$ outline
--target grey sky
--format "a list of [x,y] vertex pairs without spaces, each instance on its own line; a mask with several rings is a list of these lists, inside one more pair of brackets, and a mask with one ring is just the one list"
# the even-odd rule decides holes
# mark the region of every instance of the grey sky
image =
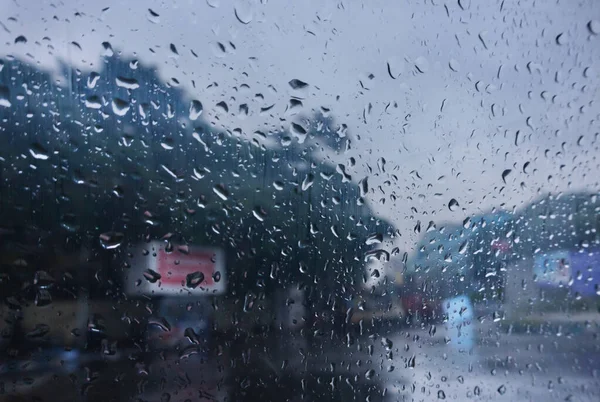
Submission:
[[[246,133],[289,125],[294,116],[281,123],[292,90],[287,83],[295,77],[309,83],[303,113],[326,105],[339,122],[347,124],[354,139],[352,150],[345,154],[325,156],[340,164],[355,156],[357,164],[348,170],[357,180],[367,175],[367,164],[376,169],[379,157],[387,159],[387,174],[370,177],[371,201],[377,211],[398,225],[403,236],[396,244],[405,250],[416,241],[411,229],[416,222],[459,220],[495,206],[510,209],[538,197],[540,192],[585,188],[597,192],[598,146],[593,134],[600,132],[598,98],[600,34],[593,35],[587,25],[590,20],[600,21],[600,1],[453,1],[289,1],[233,2],[223,0],[154,2],[150,1],[66,1],[58,2],[1,0],[0,56],[10,54],[55,70],[58,58],[86,70],[101,70],[102,41],[110,42],[113,48],[156,67],[165,80],[176,77],[190,96],[201,100],[210,121],[216,103],[225,99],[233,113],[219,121],[227,128],[241,127]],[[245,120],[236,115],[239,104],[249,104],[251,113]],[[260,115],[260,107],[274,104],[271,115]],[[451,212],[446,205],[454,197],[461,207]],[[27,44],[13,44],[18,35],[26,36]],[[507,169],[513,169],[504,184],[501,175]],[[370,103],[372,109],[365,121],[363,113]],[[176,45],[179,57],[171,53],[170,44]],[[521,169],[528,160],[531,164],[527,174]],[[256,100],[255,93],[263,93],[264,101]],[[205,89],[213,82],[219,83],[217,88]],[[217,42],[222,43],[228,51],[220,51]],[[515,146],[515,131],[522,131]],[[395,78],[388,75],[388,62]]]

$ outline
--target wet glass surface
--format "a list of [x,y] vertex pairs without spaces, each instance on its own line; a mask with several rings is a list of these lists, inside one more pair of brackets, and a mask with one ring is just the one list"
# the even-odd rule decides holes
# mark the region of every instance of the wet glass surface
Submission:
[[205,1],[99,3],[85,0],[56,2],[3,1],[0,27],[0,401],[343,401],[516,400],[600,401],[600,275],[599,120],[600,2],[495,1],[347,2]]

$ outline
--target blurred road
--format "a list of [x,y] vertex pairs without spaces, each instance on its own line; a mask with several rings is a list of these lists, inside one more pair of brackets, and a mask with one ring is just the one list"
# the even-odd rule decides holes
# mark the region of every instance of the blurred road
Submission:
[[220,350],[220,356],[202,356],[193,349],[171,354],[156,354],[149,356],[123,351],[110,359],[93,356],[82,356],[78,368],[70,367],[64,356],[47,357],[46,365],[3,362],[0,374],[0,401],[131,401],[224,401],[369,400],[408,401],[451,400],[536,401],[543,400],[600,401],[600,342],[594,331],[555,334],[515,333],[508,334],[496,323],[477,323],[477,345],[471,354],[458,352],[452,346],[456,337],[456,329],[448,329],[441,325],[419,329],[387,330],[375,335],[338,340],[318,339],[311,345],[299,343],[276,351],[266,345],[248,345],[238,350]]

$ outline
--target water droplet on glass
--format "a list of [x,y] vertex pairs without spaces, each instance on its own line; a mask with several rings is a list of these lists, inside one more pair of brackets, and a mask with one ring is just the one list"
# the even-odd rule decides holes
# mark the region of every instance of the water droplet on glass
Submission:
[[501,385],[497,390],[500,395],[504,395],[506,393],[506,389],[505,385]]
[[198,100],[193,100],[190,102],[189,111],[189,119],[193,121],[195,121],[201,115],[203,111],[203,107],[202,103]]
[[101,98],[96,95],[87,95],[85,99],[84,103],[87,108],[92,109],[100,109],[102,106]]
[[155,283],[159,280],[161,279],[161,275],[157,272],[151,269],[146,269],[143,273],[144,278],[149,282],[151,283]]
[[27,42],[26,36],[20,35],[16,37],[14,41],[15,44],[26,44]]
[[453,198],[449,201],[448,206],[449,210],[451,211],[455,211],[459,208],[459,204],[457,200]]
[[506,184],[506,180],[509,175],[510,175],[512,171],[511,169],[507,169],[503,171],[501,176],[504,183]]
[[370,369],[365,372],[365,377],[367,380],[371,380],[375,375],[375,373],[376,373],[374,369]]
[[96,72],[91,72],[87,80],[87,87],[90,88],[94,88],[96,85],[100,77],[100,75]]
[[109,250],[118,248],[124,240],[124,234],[119,232],[106,232],[99,236],[101,246],[105,249]]
[[0,85],[0,107],[11,107],[10,97],[10,93],[9,88],[3,85]]
[[158,13],[149,8],[148,11],[148,20],[153,23],[159,23],[160,21],[160,17]]
[[47,150],[39,144],[35,143],[36,144],[33,144],[29,150],[30,153],[33,158],[39,160],[45,160],[49,159],[49,155]]
[[437,395],[438,399],[442,399],[442,400],[446,399],[446,396],[444,391],[442,390],[438,390],[438,391]]
[[254,208],[252,212],[254,217],[261,222],[262,222],[265,220],[266,216],[267,215],[265,210],[258,206]]
[[250,23],[253,19],[253,15],[251,6],[247,3],[243,1],[236,1],[234,8],[234,12],[236,17],[239,22],[245,25]]
[[292,122],[291,125],[290,130],[294,137],[297,138],[299,143],[304,143],[305,140],[307,135],[307,130],[299,124]]
[[419,56],[414,62],[416,68],[418,72],[423,73],[424,73],[428,72],[429,68],[429,64],[428,60],[424,57],[423,56]]
[[133,78],[129,78],[120,76],[115,79],[117,87],[121,87],[130,90],[134,90],[138,88],[139,88],[139,84],[137,80]]
[[213,187],[213,192],[220,198],[224,201],[226,201],[228,199],[229,195],[229,193],[227,189],[222,184],[218,184]]
[[457,72],[461,71],[460,70],[460,65],[458,61],[454,59],[451,59],[449,62],[449,67],[452,71]]
[[367,245],[378,244],[382,242],[383,240],[383,235],[380,233],[375,233],[370,235],[369,235],[365,242]]
[[130,104],[129,102],[117,97],[112,99],[112,107],[113,113],[114,113],[118,116],[122,116],[126,115],[130,108]]
[[301,185],[302,191],[306,191],[307,190],[313,185],[314,181],[314,175],[311,173],[310,173],[306,175]]
[[592,34],[596,35],[600,34],[600,20],[590,20],[587,25],[588,29]]
[[308,88],[308,83],[298,79],[293,79],[289,81],[289,83],[290,87],[295,90],[301,90],[306,88],[307,86]]
[[186,287],[193,289],[194,289],[198,286],[204,281],[205,277],[203,273],[199,271],[197,271],[186,275]]
[[104,50],[103,55],[104,56],[109,57],[113,56],[114,52],[110,43],[108,42],[103,42],[102,45]]
[[148,320],[148,325],[155,326],[165,332],[169,332],[171,330],[171,326],[169,322],[163,317],[150,317]]
[[359,184],[359,188],[360,194],[361,197],[365,197],[368,193],[369,189],[368,184],[368,177],[364,177],[366,178],[361,179],[358,184]]

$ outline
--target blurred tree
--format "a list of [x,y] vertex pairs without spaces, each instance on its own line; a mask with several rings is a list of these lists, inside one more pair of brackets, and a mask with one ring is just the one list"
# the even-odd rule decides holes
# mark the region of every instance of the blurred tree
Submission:
[[[374,232],[385,236],[393,231],[390,224],[376,218],[345,169],[323,161],[322,154],[342,151],[347,139],[346,129],[319,111],[267,133],[256,132],[252,138],[239,129],[221,130],[204,118],[213,112],[204,109],[200,99],[190,99],[174,85],[161,83],[153,69],[131,60],[107,57],[102,71],[83,72],[64,66],[61,80],[18,60],[6,60],[0,72],[0,80],[6,99],[0,110],[0,130],[5,146],[0,152],[0,175],[1,217],[4,227],[27,226],[48,230],[61,243],[85,244],[96,250],[97,258],[105,259],[105,271],[95,276],[97,286],[117,295],[129,247],[149,239],[165,239],[178,244],[214,245],[225,248],[230,288],[227,297],[242,299],[247,292],[258,298],[278,288],[297,285],[306,287],[311,304],[333,304],[337,300],[352,298],[363,280],[367,237]],[[123,233],[123,244],[114,250],[100,250],[100,233]]]

